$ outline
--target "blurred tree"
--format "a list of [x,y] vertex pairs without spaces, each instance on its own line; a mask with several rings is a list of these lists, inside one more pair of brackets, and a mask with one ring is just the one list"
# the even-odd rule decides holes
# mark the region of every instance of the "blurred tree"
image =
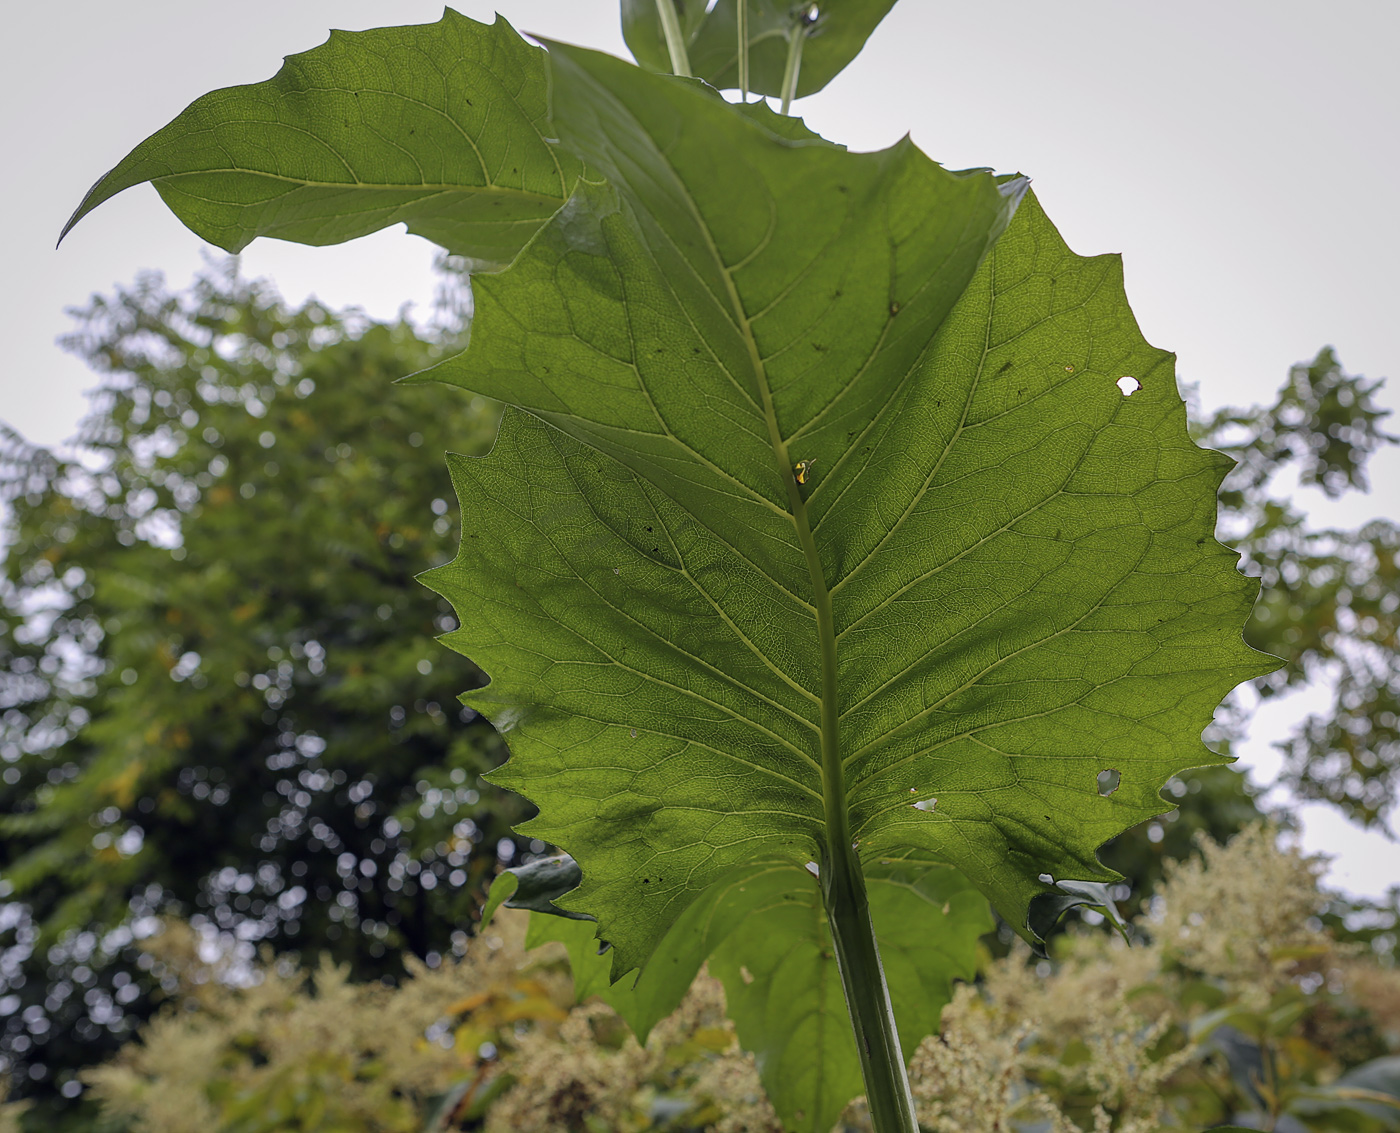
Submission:
[[454,700],[481,675],[432,640],[454,625],[449,608],[412,578],[456,551],[445,450],[483,451],[495,431],[495,407],[432,387],[392,386],[393,379],[428,364],[447,344],[422,340],[410,327],[335,316],[314,302],[295,311],[227,266],[176,297],[154,275],[77,313],[79,329],[68,344],[103,375],[78,439],[66,455],[32,446],[8,430],[0,440],[0,481],[9,509],[0,603],[0,769],[0,933],[0,1056],[15,1068],[20,1093],[75,1098],[74,1068],[104,1058],[150,1010],[161,989],[132,944],[165,912],[191,917],[200,932],[250,956],[258,942],[347,961],[355,978],[397,977],[405,951],[427,959],[463,943],[484,881],[517,850],[505,835],[526,804],[478,781],[505,753],[493,731]]
[[[1400,783],[1400,527],[1381,518],[1352,531],[1314,527],[1289,498],[1290,476],[1303,488],[1318,488],[1330,498],[1368,488],[1366,463],[1377,450],[1400,439],[1381,430],[1384,411],[1375,399],[1382,382],[1344,373],[1332,348],[1324,348],[1312,362],[1295,366],[1273,406],[1227,409],[1205,417],[1198,427],[1198,440],[1240,461],[1221,491],[1221,538],[1244,553],[1244,570],[1262,579],[1262,596],[1245,634],[1252,645],[1287,659],[1288,666],[1253,683],[1262,701],[1310,685],[1332,687],[1331,709],[1311,716],[1280,747],[1285,757],[1283,780],[1301,797],[1330,801],[1355,821],[1368,826],[1382,823],[1393,806]],[[1238,734],[1248,719],[1238,692],[1225,731]]]

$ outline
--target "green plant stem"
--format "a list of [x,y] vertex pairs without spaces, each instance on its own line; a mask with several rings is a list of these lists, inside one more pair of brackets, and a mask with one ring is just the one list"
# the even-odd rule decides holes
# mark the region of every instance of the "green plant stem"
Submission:
[[672,72],[678,76],[691,77],[691,71],[685,42],[678,15],[674,6],[673,0],[655,0],[666,41],[672,67]]
[[789,46],[781,92],[781,114],[787,115],[796,92],[799,78],[802,52],[807,35],[805,21],[798,21],[790,33]]
[[747,103],[749,91],[748,25],[747,0],[738,0],[737,11],[738,59],[738,76],[742,102]]
[[918,1133],[913,1102],[890,999],[872,923],[864,881],[856,854],[847,843],[844,850],[829,837],[826,860],[822,864],[820,881],[840,976],[852,1022],[874,1133]]
[[[821,656],[821,769],[826,839],[819,877],[842,985],[854,1032],[874,1133],[918,1133],[912,1097],[870,912],[864,877],[851,830],[839,735],[837,648],[831,597],[799,485],[790,473],[788,486],[796,530],[809,569]],[[775,446],[786,461],[786,448],[777,437],[774,420]]]
[[851,1017],[874,1133],[918,1133],[911,1093],[870,912],[863,874],[852,838],[839,734],[837,646],[831,594],[807,513],[802,486],[797,482],[791,453],[781,431],[768,375],[750,322],[729,270],[723,273],[736,321],[743,330],[774,456],[783,475],[795,533],[809,573],[821,664],[820,736],[823,813],[826,834],[819,878],[847,1006]]

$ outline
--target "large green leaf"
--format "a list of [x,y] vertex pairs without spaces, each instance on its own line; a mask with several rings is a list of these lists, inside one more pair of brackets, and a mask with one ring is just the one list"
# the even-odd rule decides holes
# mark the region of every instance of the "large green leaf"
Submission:
[[503,266],[568,195],[579,171],[578,162],[549,140],[549,74],[543,51],[527,44],[501,16],[489,27],[448,10],[438,23],[351,33],[334,31],[326,44],[288,59],[274,78],[263,83],[217,90],[198,99],[168,125],[142,143],[90,189],[63,232],[98,205],[126,188],[151,180],[176,215],[201,237],[233,253],[261,235],[316,245],[344,242],[396,223],[484,266]]
[[[580,1000],[597,994],[616,1008],[642,1040],[655,1023],[677,1007],[706,957],[712,974],[721,979],[741,1046],[754,1054],[766,1090],[787,1129],[827,1133],[847,1103],[862,1092],[861,1072],[819,888],[811,874],[787,861],[749,863],[705,891],[665,933],[640,980],[632,972],[610,987],[609,956],[599,951],[594,923],[534,914],[527,942],[532,947],[550,940],[562,941],[568,950]],[[891,997],[900,1008],[902,1049],[907,1059],[924,1036],[935,1031],[954,979],[974,977],[978,938],[993,927],[985,899],[956,869],[915,855],[869,863],[867,878],[871,907]]]
[[[560,904],[596,915],[619,975],[641,966],[694,898],[742,863],[778,857],[800,864],[823,857],[827,794],[843,790],[863,860],[919,851],[959,867],[1018,927],[1054,879],[1110,880],[1095,847],[1164,807],[1157,788],[1178,769],[1215,761],[1198,736],[1225,690],[1267,667],[1239,636],[1254,590],[1213,536],[1214,492],[1228,462],[1190,442],[1170,356],[1145,344],[1123,296],[1118,259],[1076,257],[1030,198],[997,242],[1014,201],[988,174],[947,174],[906,143],[872,155],[780,138],[694,84],[647,74],[607,57],[552,45],[559,135],[601,180],[584,184],[503,275],[479,281],[472,349],[429,373],[510,403],[491,456],[452,462],[466,536],[458,559],[427,577],[461,612],[463,627],[446,639],[481,664],[492,683],[465,698],[504,730],[515,754],[497,778],[541,806],[528,831],[572,852],[584,882]],[[822,704],[838,713],[844,783],[822,780]],[[1109,796],[1097,790],[1103,770],[1122,776]],[[792,477],[796,461],[816,461],[804,486]]]
[[[749,92],[776,97],[781,94],[791,35],[804,36],[796,96],[801,98],[821,90],[855,58],[873,32],[896,0],[826,0],[818,5],[818,16],[813,24],[801,17],[807,6],[788,0],[743,0],[748,4]],[[702,0],[676,0],[692,73],[722,90],[739,87],[737,16],[739,0],[720,0],[708,9]],[[655,0],[622,0],[622,23],[625,41],[639,63],[651,71],[670,72],[671,63]]]

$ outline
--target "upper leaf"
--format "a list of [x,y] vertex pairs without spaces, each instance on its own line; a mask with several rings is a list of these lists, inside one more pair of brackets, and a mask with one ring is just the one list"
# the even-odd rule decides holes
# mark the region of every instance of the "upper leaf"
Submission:
[[335,31],[322,46],[288,58],[275,77],[265,82],[215,91],[196,100],[172,122],[142,143],[91,188],[64,229],[64,234],[97,205],[128,187],[150,180],[177,216],[202,238],[235,253],[259,235],[316,245],[340,243],[403,221],[412,231],[484,266],[503,266],[567,197],[579,172],[579,162],[549,140],[549,73],[543,51],[526,43],[501,16],[489,27],[448,10],[438,23],[350,33]]
[[[821,90],[855,58],[896,0],[829,0],[813,6],[786,0],[744,0],[748,4],[749,92],[769,96],[780,96],[791,36],[805,36],[796,95],[801,98]],[[707,10],[704,0],[675,0],[693,74],[721,90],[739,87],[737,16],[739,0],[720,0]],[[648,70],[670,72],[671,64],[655,0],[622,0],[622,23],[625,41],[639,63]],[[810,6],[817,10],[814,23],[805,18]]]
[[[427,577],[461,612],[463,628],[447,638],[493,678],[466,699],[505,730],[515,755],[497,779],[540,804],[530,832],[568,849],[582,865],[583,884],[561,904],[596,915],[619,975],[641,965],[696,895],[744,861],[821,859],[826,835],[821,761],[822,653],[834,643],[844,793],[862,857],[895,857],[912,847],[957,866],[1018,926],[1053,879],[1110,880],[1094,852],[1107,839],[1164,808],[1157,787],[1181,768],[1217,761],[1198,736],[1225,690],[1268,667],[1240,639],[1254,588],[1213,538],[1214,492],[1228,462],[1190,442],[1170,356],[1145,344],[1123,296],[1118,259],[1076,257],[1030,199],[998,242],[1020,184],[941,170],[906,142],[874,155],[778,137],[696,84],[647,74],[605,56],[552,45],[560,137],[586,160],[591,176],[503,275],[479,281],[472,349],[429,373],[510,403],[491,456],[452,462],[466,536],[458,560]],[[1103,770],[1122,773],[1112,795],[1097,790]],[[814,461],[805,487],[792,477],[797,461]],[[830,595],[831,622],[817,616],[819,594]]]

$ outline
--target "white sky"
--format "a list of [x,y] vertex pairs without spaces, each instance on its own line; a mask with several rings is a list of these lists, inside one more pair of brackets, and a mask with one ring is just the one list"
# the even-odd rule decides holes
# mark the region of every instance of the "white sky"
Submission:
[[[1326,4],[1269,0],[1176,0],[1168,5],[1101,0],[1001,0],[997,3],[901,0],[858,60],[823,93],[796,105],[815,129],[856,149],[881,148],[908,132],[927,153],[952,169],[980,165],[1029,174],[1046,209],[1077,252],[1123,252],[1129,296],[1149,341],[1178,352],[1181,376],[1199,384],[1206,407],[1269,399],[1292,363],[1334,344],[1347,370],[1400,380],[1400,217],[1395,186],[1400,182],[1400,5],[1387,0],[1333,0]],[[0,320],[8,365],[0,375],[0,417],[36,440],[55,443],[70,435],[93,377],[53,345],[69,325],[63,310],[150,267],[182,286],[201,265],[201,243],[169,214],[148,185],[128,191],[88,216],[56,253],[53,240],[86,187],[138,142],[208,89],[270,78],[285,55],[320,44],[328,30],[436,20],[442,5],[422,0],[134,0],[71,0],[66,4],[6,4],[7,60],[0,72],[0,153],[6,154]],[[432,248],[391,230],[351,245],[322,250],[259,240],[243,256],[246,273],[270,276],[293,301],[313,293],[334,307],[357,303],[375,316],[391,317],[405,301],[430,307]],[[521,29],[623,54],[615,0],[459,0],[458,11],[489,21],[496,6]],[[1305,807],[1306,846],[1340,855],[1331,880],[1355,891],[1377,894],[1400,881],[1400,846],[1350,828],[1326,807]],[[1373,515],[1400,516],[1400,458],[1393,454],[1375,469],[1373,494],[1338,506],[1306,501],[1326,523],[1355,523]],[[1246,758],[1267,783],[1278,766],[1266,740],[1284,734],[1301,704],[1261,718]],[[1382,400],[1400,406],[1394,385]]]

